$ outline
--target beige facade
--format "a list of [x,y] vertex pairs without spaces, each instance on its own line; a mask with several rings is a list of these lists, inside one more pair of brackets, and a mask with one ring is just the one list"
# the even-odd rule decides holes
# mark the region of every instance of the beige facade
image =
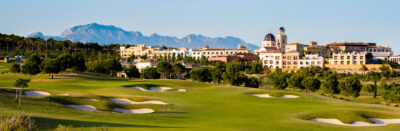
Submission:
[[153,48],[149,46],[144,45],[146,44],[143,44],[139,45],[134,45],[127,47],[125,46],[121,46],[120,49],[120,54],[121,58],[125,59],[128,58],[133,55],[137,56],[142,55],[149,54]]
[[202,57],[203,56],[207,58],[216,56],[227,55],[233,55],[239,53],[250,53],[251,51],[247,49],[245,48],[247,47],[241,46],[239,45],[237,49],[233,49],[215,48],[209,48],[209,46],[205,46],[204,48],[198,49],[193,49],[189,51],[191,56],[196,59],[198,59]]
[[332,65],[361,65],[366,64],[366,52],[362,52],[358,53],[353,52],[351,53],[334,53],[332,54],[332,58],[329,59],[329,64]]

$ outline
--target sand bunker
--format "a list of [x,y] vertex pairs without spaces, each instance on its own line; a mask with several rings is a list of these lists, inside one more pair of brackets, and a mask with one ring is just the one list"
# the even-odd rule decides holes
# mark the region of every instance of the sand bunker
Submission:
[[56,94],[59,96],[70,96],[70,94]]
[[68,107],[73,108],[79,110],[93,112],[102,112],[104,111],[97,110],[96,107],[89,105],[67,105]]
[[383,126],[389,124],[395,124],[400,123],[400,119],[385,119],[369,118],[367,118],[375,123],[372,123],[357,121],[353,122],[350,124],[346,124],[337,119],[318,118],[317,118],[312,118],[314,119],[310,119],[310,121],[315,121],[327,123],[339,125],[348,126]]
[[280,96],[280,98],[299,98],[299,96],[291,95],[284,95]]
[[137,102],[126,99],[112,98],[111,98],[108,100],[115,102],[115,103],[130,104],[158,104],[163,105],[167,104],[167,103],[160,101],[149,101]]
[[25,95],[22,96],[36,97],[38,97],[49,96],[50,94],[50,93],[42,91],[25,91]]
[[117,108],[113,108],[114,111],[117,111],[123,113],[128,113],[141,114],[152,113],[155,111],[153,110],[148,108],[136,109],[127,109]]
[[177,89],[175,90],[172,91],[179,92],[186,92],[186,89]]
[[142,91],[148,91],[148,90],[141,87],[128,87],[131,88],[136,89]]
[[94,101],[99,101],[99,100],[91,98],[82,98],[83,100]]
[[172,89],[169,87],[150,87],[150,90],[148,91],[156,91],[161,92]]
[[283,95],[279,97],[273,97],[268,94],[252,94],[253,96],[265,98],[299,98],[299,96],[291,95]]

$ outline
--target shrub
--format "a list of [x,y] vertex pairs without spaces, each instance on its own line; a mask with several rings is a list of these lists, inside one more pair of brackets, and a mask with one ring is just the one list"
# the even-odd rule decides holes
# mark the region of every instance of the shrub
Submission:
[[3,131],[33,131],[37,130],[33,119],[32,121],[30,117],[25,117],[18,115],[13,115],[15,116],[11,116],[4,118],[3,117],[0,121],[0,130]]

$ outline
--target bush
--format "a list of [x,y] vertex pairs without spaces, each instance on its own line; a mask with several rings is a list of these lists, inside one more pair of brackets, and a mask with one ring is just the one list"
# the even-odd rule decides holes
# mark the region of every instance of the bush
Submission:
[[7,118],[2,118],[0,121],[0,130],[3,131],[33,131],[37,130],[33,119],[32,121],[30,117],[25,117],[18,115],[14,115],[16,116],[5,117]]
[[257,78],[253,77],[249,77],[251,78],[247,78],[245,81],[245,86],[248,87],[258,88],[260,86],[260,82]]

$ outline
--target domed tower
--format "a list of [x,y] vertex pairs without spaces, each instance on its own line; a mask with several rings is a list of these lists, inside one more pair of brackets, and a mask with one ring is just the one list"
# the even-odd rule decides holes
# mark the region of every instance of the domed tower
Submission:
[[276,39],[275,41],[275,37],[272,33],[268,33],[264,38],[264,40],[262,42],[262,46],[265,47],[274,47],[277,45],[275,43]]
[[287,44],[287,36],[286,36],[284,27],[280,27],[279,32],[278,36],[277,34],[276,46],[279,48],[284,49],[286,44]]

